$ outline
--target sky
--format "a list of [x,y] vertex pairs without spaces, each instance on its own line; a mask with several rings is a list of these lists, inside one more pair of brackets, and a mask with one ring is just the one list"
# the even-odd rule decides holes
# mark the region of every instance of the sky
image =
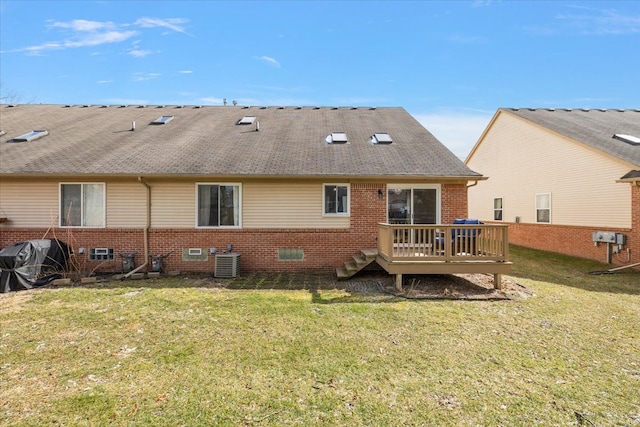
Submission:
[[332,106],[403,107],[459,157],[464,160],[498,108],[640,108],[640,1],[234,1],[62,1],[0,0],[0,93],[3,103],[146,105],[223,105],[223,101],[255,106]]

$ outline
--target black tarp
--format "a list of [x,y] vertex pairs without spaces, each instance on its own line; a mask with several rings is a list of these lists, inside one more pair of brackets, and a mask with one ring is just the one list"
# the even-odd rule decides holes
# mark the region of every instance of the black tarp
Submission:
[[70,254],[70,247],[65,243],[56,239],[42,239],[19,242],[0,250],[0,293],[5,293],[10,291],[25,290],[44,285],[57,278],[62,277],[60,273],[65,272],[68,267],[68,261]]

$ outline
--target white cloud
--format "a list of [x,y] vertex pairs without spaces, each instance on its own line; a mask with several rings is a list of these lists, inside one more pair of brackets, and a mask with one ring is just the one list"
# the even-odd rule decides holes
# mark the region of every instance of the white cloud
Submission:
[[137,73],[133,73],[133,75],[132,80],[136,82],[142,81],[146,81],[154,79],[160,76],[162,74],[158,73],[149,73],[135,72]]
[[640,15],[630,15],[618,13],[616,10],[601,10],[586,8],[579,8],[585,11],[580,14],[560,14],[554,18],[570,28],[577,29],[580,33],[590,35],[625,34],[633,34],[640,33]]
[[590,3],[584,3],[577,5],[566,6],[573,10],[568,13],[561,13],[554,16],[554,22],[544,26],[524,26],[523,29],[526,33],[536,36],[551,36],[561,33],[572,33],[595,36],[602,35],[612,35],[635,34],[640,33],[640,15],[636,14],[625,14],[613,9],[599,9],[582,5]]
[[[2,51],[1,53],[13,53],[24,52],[30,55],[40,55],[45,51],[73,48],[91,47],[106,44],[123,42],[140,34],[143,29],[160,27],[184,34],[188,34],[182,25],[189,21],[182,18],[170,18],[166,19],[150,18],[141,18],[132,23],[119,24],[109,21],[104,22],[79,19],[65,22],[57,21],[46,24],[51,29],[61,30],[67,36],[64,40],[52,41],[7,51]],[[154,52],[140,49],[136,46],[127,52],[134,57],[144,57]],[[136,29],[130,27],[138,27]]]
[[181,18],[172,18],[166,19],[152,18],[144,17],[146,18],[141,18],[135,21],[134,25],[144,28],[148,28],[159,27],[166,28],[179,33],[188,34],[182,25],[178,25],[188,22],[188,20]]
[[134,41],[131,47],[127,50],[127,54],[134,57],[141,58],[153,53],[152,51],[143,49],[140,48],[140,40],[135,40],[137,41]]
[[183,74],[191,74],[194,72],[190,70],[181,70],[179,71],[178,72],[178,73]]
[[442,109],[434,112],[411,114],[461,160],[465,159],[479,138],[491,119],[494,112],[469,110],[465,109]]
[[115,29],[116,25],[111,22],[104,22],[84,20],[79,19],[67,22],[56,22],[52,23],[49,27],[54,28],[62,28],[80,32],[84,31],[93,32],[106,29]]
[[100,84],[107,84],[112,83],[112,80],[101,80],[96,83]]
[[109,31],[107,32],[94,34],[90,34],[77,40],[68,41],[64,42],[63,47],[74,48],[92,46],[94,46],[111,43],[116,43],[124,41],[138,34],[136,31]]
[[266,56],[262,56],[257,59],[259,59],[277,68],[281,68],[281,64],[275,59],[271,57]]

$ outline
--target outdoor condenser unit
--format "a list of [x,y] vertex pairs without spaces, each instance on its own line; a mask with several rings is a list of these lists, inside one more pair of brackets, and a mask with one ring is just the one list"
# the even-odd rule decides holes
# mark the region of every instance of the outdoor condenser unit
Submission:
[[215,255],[215,263],[214,276],[222,278],[232,278],[236,277],[239,267],[239,262],[240,254],[236,253],[220,253]]

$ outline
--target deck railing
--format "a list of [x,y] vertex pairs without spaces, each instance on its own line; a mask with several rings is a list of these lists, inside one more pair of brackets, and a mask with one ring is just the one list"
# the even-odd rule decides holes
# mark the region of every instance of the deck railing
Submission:
[[467,225],[395,225],[380,223],[378,230],[378,252],[386,261],[484,261],[509,262],[508,245],[508,226],[479,224]]

